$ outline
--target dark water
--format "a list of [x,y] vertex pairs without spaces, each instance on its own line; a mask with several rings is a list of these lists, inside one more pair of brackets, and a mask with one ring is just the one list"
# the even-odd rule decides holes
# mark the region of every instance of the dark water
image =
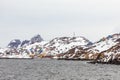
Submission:
[[47,59],[40,59],[24,60],[6,59],[0,59],[0,80],[120,80],[120,67],[119,65],[101,64],[89,64],[84,61],[63,61]]

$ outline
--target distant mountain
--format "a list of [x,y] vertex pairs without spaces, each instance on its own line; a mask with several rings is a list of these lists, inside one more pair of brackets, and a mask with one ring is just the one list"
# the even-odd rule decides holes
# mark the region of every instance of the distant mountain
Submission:
[[47,55],[54,55],[64,53],[68,51],[73,48],[77,47],[78,46],[86,47],[91,45],[93,43],[91,42],[87,39],[83,37],[59,37],[55,38],[43,46],[48,50],[45,50]]
[[38,34],[39,35],[35,35],[35,36],[31,38],[30,43],[30,44],[34,44],[34,43],[43,41],[43,38]]
[[22,42],[18,39],[15,39],[11,41],[10,42],[7,47],[10,48],[17,48],[21,43]]
[[29,40],[20,41],[19,39],[15,39],[11,41],[10,42],[7,47],[10,48],[16,48],[30,45],[31,44],[38,43],[44,40],[43,39],[39,34],[34,36]]

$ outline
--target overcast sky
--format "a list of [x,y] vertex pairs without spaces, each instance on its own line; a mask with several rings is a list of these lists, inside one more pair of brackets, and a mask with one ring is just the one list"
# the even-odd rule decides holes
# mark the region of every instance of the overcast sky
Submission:
[[10,40],[15,39],[22,39],[20,40],[28,39],[35,35],[35,34],[39,34],[46,40],[50,40],[53,38],[61,36],[72,36],[75,31],[76,36],[84,36],[90,40],[93,41],[99,40],[101,37],[109,35],[109,34],[118,33],[120,32],[120,0],[0,0],[0,46],[5,46],[8,44]]

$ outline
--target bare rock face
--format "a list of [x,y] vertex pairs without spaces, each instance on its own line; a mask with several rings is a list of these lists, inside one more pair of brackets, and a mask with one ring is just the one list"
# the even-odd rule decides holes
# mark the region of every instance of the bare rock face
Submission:
[[38,34],[39,35],[35,35],[35,36],[31,38],[30,43],[30,44],[34,44],[34,43],[43,41],[43,38]]
[[21,43],[22,42],[18,39],[15,39],[11,41],[10,42],[7,47],[10,48],[17,48]]
[[31,44],[38,43],[44,40],[43,39],[39,34],[37,35],[36,35],[29,40],[20,41],[19,39],[15,39],[11,41],[10,42],[7,47],[10,48],[16,48],[30,45]]
[[24,40],[23,42],[22,40],[21,47],[29,45],[30,41],[31,40]]
[[26,40],[22,41],[21,46],[21,47],[30,45],[36,43],[42,42],[43,40],[43,39],[39,34],[37,35],[36,35],[29,40]]

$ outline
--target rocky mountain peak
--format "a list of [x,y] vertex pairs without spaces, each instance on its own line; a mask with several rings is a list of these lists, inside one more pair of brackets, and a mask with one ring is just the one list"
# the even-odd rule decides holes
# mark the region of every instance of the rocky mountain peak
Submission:
[[18,39],[15,39],[11,41],[10,42],[7,47],[10,48],[17,48],[21,43],[22,42]]
[[34,44],[34,43],[43,41],[43,38],[38,34],[36,35],[30,39],[30,44]]

